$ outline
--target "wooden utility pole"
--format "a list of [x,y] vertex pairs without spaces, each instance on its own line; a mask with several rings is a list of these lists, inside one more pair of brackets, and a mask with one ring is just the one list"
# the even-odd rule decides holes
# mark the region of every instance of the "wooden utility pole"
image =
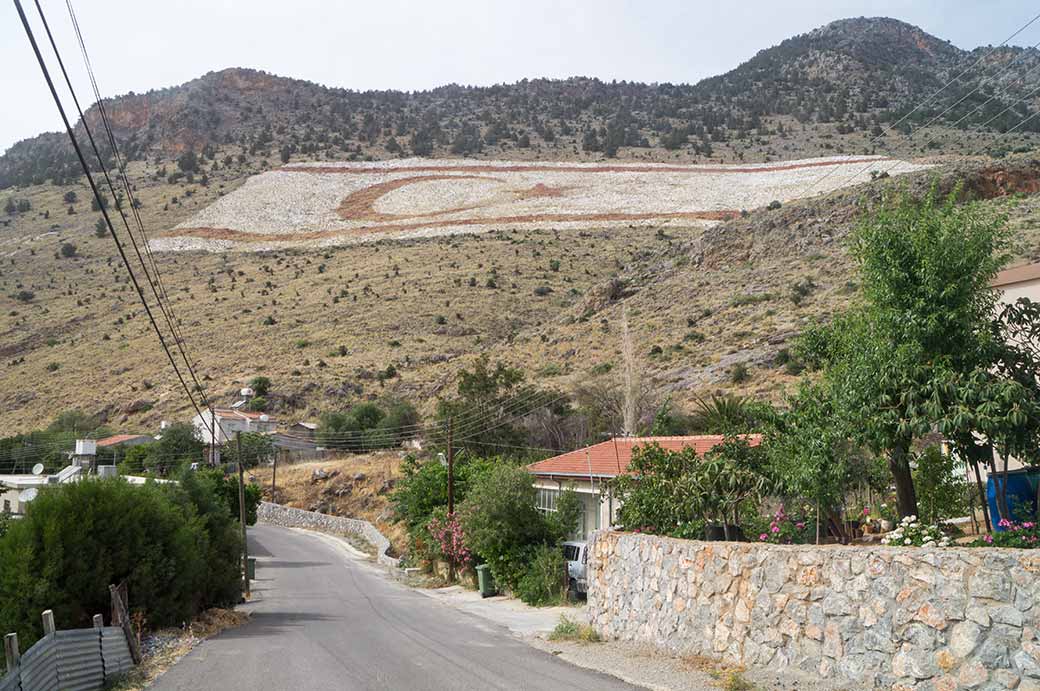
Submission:
[[239,508],[242,542],[242,560],[243,590],[246,598],[250,598],[250,581],[248,573],[248,558],[244,480],[244,467],[241,444],[241,432],[236,430],[236,451],[239,481],[238,485]]
[[271,503],[277,503],[276,492],[276,484],[277,462],[279,453],[277,450],[274,455],[273,462],[272,476],[271,495]]
[[448,475],[447,484],[448,516],[454,515],[454,475],[453,468],[454,464],[453,433],[454,425],[453,423],[454,419],[452,415],[448,421],[447,454],[447,469]]

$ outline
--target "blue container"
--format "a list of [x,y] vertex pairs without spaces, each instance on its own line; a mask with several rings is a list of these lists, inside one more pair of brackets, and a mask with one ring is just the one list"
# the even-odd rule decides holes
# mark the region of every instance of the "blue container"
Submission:
[[[1021,522],[1035,519],[1037,510],[1036,486],[1040,479],[1040,470],[1029,468],[1009,471],[1007,475],[1007,483],[1006,498],[1011,520]],[[987,480],[987,500],[992,524],[997,531],[1002,531],[1006,529],[998,525],[1001,518],[997,507],[996,496],[996,485],[992,473]]]

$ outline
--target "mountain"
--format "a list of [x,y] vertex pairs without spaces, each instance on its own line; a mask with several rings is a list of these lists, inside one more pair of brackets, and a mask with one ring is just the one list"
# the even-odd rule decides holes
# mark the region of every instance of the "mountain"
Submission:
[[[444,156],[501,155],[503,151],[577,157],[614,157],[620,152],[659,154],[661,149],[702,157],[752,146],[757,139],[784,133],[784,128],[829,126],[840,135],[858,132],[880,133],[880,126],[898,121],[904,134],[938,116],[939,124],[980,125],[997,116],[987,127],[1002,132],[1036,112],[1040,98],[1024,98],[1040,81],[1040,73],[1029,72],[1040,63],[1040,51],[1016,48],[962,50],[911,25],[887,17],[840,20],[768,48],[728,73],[690,85],[607,82],[582,76],[563,80],[535,79],[487,87],[447,86],[420,92],[380,91],[356,92],[239,68],[212,72],[180,86],[108,99],[106,106],[122,149],[132,160],[153,157],[174,158],[186,151],[214,155],[231,147],[267,167],[294,156],[316,159],[388,158],[399,155]],[[65,136],[46,134],[14,144],[0,159],[0,189],[52,180],[62,183],[79,175]],[[1021,131],[1040,132],[1039,117],[1022,125]],[[97,125],[97,107],[87,112],[88,123]],[[913,112],[915,105],[935,95],[929,104]],[[968,71],[945,90],[943,84]]]

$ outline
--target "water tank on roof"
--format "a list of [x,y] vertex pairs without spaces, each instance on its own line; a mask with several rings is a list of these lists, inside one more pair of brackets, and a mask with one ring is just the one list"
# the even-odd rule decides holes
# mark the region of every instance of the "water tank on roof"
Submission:
[[259,418],[261,422],[268,422],[270,419],[268,415],[266,414],[261,414]]
[[244,398],[249,398],[253,396],[255,392],[251,387],[245,387],[240,390],[240,395]]
[[110,478],[117,477],[118,475],[117,467],[114,465],[99,465],[97,469],[97,475],[101,478]]
[[96,440],[88,439],[77,439],[75,442],[75,456],[92,456],[96,455]]

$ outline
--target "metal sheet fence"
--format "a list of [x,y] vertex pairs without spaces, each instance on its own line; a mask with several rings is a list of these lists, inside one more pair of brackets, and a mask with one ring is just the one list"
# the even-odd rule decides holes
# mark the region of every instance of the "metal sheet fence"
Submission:
[[60,631],[48,635],[41,639],[22,655],[14,670],[0,681],[0,691],[94,691],[102,688],[108,680],[124,675],[133,665],[128,644],[121,627],[106,627]]
[[31,647],[21,658],[19,673],[22,689],[30,689],[42,691],[57,691],[60,687],[58,678],[59,650],[56,634],[49,634]]

